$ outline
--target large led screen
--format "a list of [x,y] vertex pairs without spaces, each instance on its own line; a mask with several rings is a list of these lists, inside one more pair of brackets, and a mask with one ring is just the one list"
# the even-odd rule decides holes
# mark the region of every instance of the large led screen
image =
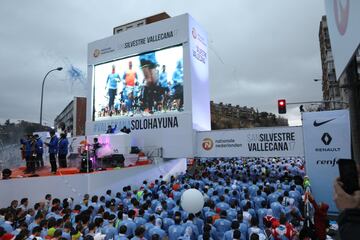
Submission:
[[143,116],[173,112],[183,111],[184,107],[183,88],[183,46],[176,46],[130,57],[101,64],[95,66],[94,71],[94,93],[93,106],[94,120],[98,120],[126,116]]

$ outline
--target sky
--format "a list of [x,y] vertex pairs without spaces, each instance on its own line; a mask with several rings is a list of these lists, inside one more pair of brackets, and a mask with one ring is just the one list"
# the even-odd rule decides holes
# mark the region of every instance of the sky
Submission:
[[[0,43],[1,47],[0,62],[0,123],[7,119],[39,122],[41,88],[42,80],[48,71],[59,66],[64,67],[64,71],[51,73],[46,79],[44,95],[43,122],[51,126],[54,119],[75,96],[85,96],[86,87],[87,43],[110,36],[114,27],[165,11],[171,16],[189,13],[208,32],[209,48],[210,96],[212,101],[256,108],[260,111],[277,112],[277,99],[285,98],[289,102],[314,101],[322,99],[321,82],[312,81],[322,76],[318,35],[320,18],[325,13],[323,0],[226,0],[222,1],[188,0],[179,1],[159,0],[102,0],[64,0],[60,1],[38,0],[2,0],[0,4]],[[284,115],[292,126],[301,123],[298,105],[288,105],[288,114]],[[85,77],[72,78],[69,73],[71,66],[81,70]]]

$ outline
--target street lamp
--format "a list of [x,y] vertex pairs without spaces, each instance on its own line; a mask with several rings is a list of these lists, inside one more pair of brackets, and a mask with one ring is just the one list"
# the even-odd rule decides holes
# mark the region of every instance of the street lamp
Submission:
[[47,77],[51,72],[56,71],[60,71],[64,68],[61,67],[60,67],[53,69],[49,71],[48,71],[43,80],[42,85],[41,98],[40,113],[40,125],[42,125],[42,116],[43,100],[43,94],[45,81]]

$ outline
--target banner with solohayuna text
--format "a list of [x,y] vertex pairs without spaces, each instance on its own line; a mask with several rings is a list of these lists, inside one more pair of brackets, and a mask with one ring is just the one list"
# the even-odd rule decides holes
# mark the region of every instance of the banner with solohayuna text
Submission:
[[306,173],[310,178],[312,191],[316,201],[319,202],[325,202],[330,205],[329,212],[337,212],[336,206],[333,200],[333,181],[339,174],[338,167],[335,160],[339,158],[351,159],[351,146],[350,129],[349,114],[348,110],[336,110],[334,111],[312,112],[307,112],[303,113],[303,128],[304,144],[306,167]]

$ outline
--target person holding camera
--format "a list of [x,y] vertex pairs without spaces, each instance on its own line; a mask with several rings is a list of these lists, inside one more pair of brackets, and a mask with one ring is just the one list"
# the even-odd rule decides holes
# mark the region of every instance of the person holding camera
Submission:
[[[343,182],[338,177],[334,182],[334,200],[338,209],[341,211],[338,219],[339,231],[341,239],[351,240],[359,239],[360,233],[360,190],[355,191],[351,194],[347,193],[344,189],[345,187]],[[360,165],[357,163],[358,182],[360,182]]]
[[26,137],[26,139],[20,139],[20,143],[24,146],[21,147],[23,148],[22,151],[24,151],[25,158],[26,164],[26,169],[24,173],[29,173],[34,174],[35,172],[35,160],[34,156],[35,152],[35,145],[34,140],[32,134],[28,134]]

